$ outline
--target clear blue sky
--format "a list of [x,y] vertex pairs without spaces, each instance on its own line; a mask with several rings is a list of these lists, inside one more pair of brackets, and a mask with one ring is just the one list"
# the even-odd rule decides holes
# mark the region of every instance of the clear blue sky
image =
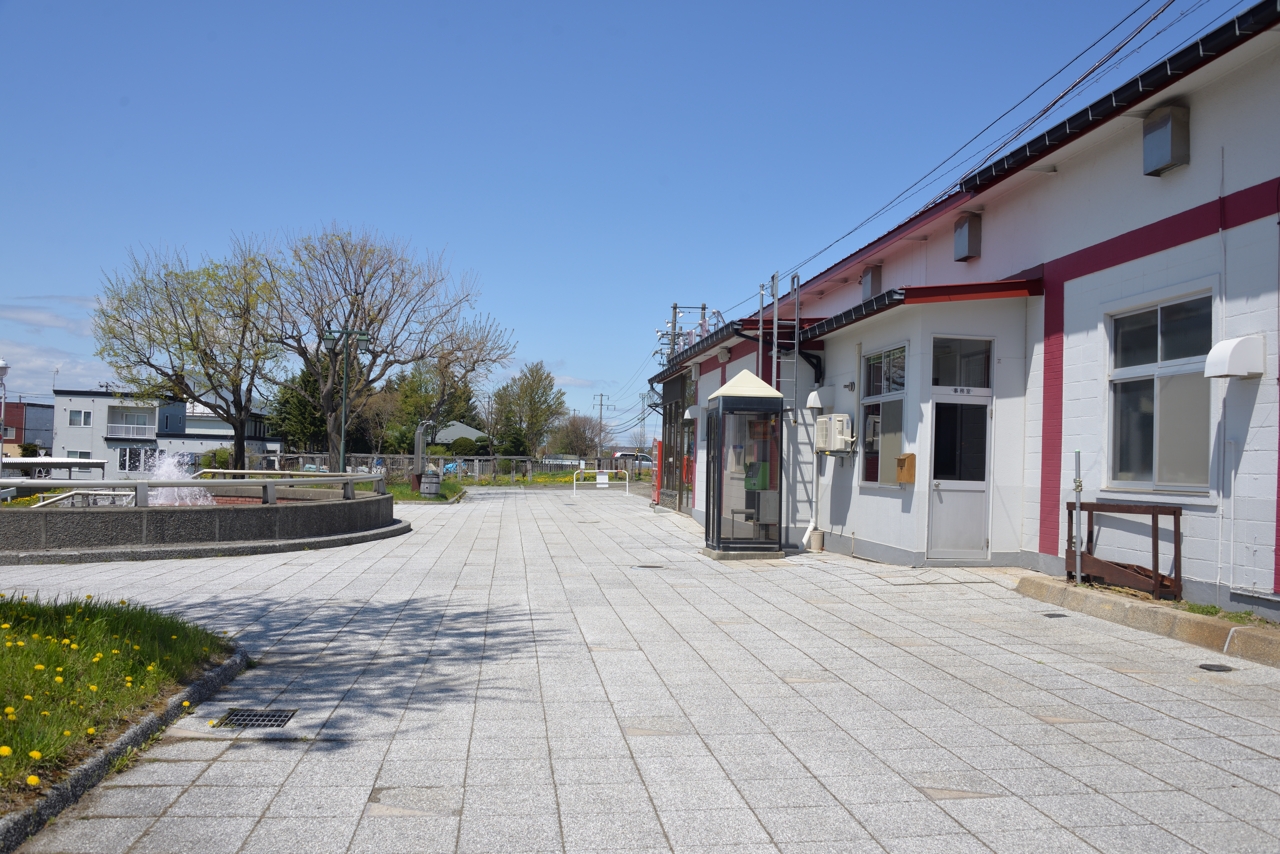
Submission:
[[[561,380],[573,408],[588,410],[597,392],[632,413],[656,364],[649,356],[672,301],[726,308],[752,294],[756,283],[817,251],[895,195],[1119,21],[1138,1],[1037,2],[552,4],[506,3],[43,3],[0,0],[0,354],[11,363],[10,394],[49,394],[55,366],[61,387],[91,387],[110,375],[93,357],[87,319],[103,273],[121,265],[130,246],[178,245],[194,256],[222,253],[233,233],[272,233],[318,228],[333,221],[403,236],[423,251],[446,249],[454,271],[474,271],[484,288],[483,307],[516,331],[519,362],[543,360]],[[1243,2],[1179,0],[1133,46],[1171,22],[1173,26],[1098,84],[1108,90]],[[810,275],[911,211],[904,207],[804,268]],[[1080,70],[1160,5],[1154,0],[1070,71]],[[1070,82],[1070,73],[1042,91],[1004,124],[1027,117]]]

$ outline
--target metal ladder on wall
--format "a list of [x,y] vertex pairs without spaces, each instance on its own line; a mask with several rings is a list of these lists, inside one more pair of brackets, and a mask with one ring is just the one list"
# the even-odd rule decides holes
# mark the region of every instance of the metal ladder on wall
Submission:
[[784,406],[791,409],[790,419],[794,425],[797,420],[799,403],[798,364],[800,359],[799,352],[800,315],[799,289],[800,277],[796,274],[791,275],[791,289],[785,300],[779,293],[778,278],[776,272],[770,280],[770,293],[772,300],[771,338],[773,343],[770,352],[772,363],[771,375],[774,388],[784,395]]

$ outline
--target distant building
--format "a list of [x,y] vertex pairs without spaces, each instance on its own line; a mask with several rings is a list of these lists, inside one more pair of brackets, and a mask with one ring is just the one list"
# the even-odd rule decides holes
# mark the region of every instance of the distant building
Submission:
[[32,443],[49,452],[52,446],[52,438],[53,406],[49,404],[37,404],[21,402],[8,402],[5,409],[4,425],[3,454],[11,456],[19,456],[21,444]]
[[[185,464],[194,465],[200,455],[219,448],[230,448],[233,440],[232,429],[201,405],[169,400],[160,401],[98,390],[55,390],[52,417],[52,436],[53,456],[108,460],[105,476],[109,479],[134,477],[153,468],[159,457],[175,454],[186,454]],[[280,452],[280,439],[268,437],[264,414],[255,412],[249,423],[246,439],[246,453],[260,455]]]
[[483,432],[457,421],[452,421],[438,432],[436,438],[436,444],[447,445],[460,438],[468,438],[477,442],[486,436]]

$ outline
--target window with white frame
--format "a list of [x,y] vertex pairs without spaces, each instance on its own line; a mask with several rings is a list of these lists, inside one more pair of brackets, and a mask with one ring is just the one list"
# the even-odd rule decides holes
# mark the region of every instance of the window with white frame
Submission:
[[118,449],[118,470],[130,472],[149,471],[154,470],[157,458],[157,450],[153,448],[141,447],[123,447]]
[[1206,356],[1212,345],[1212,297],[1206,296],[1169,303],[1112,317],[1111,419],[1110,480],[1118,486],[1208,487],[1211,449],[1210,380],[1203,376]]
[[3,429],[3,438],[6,440],[11,440],[16,438],[16,427],[6,425]]
[[[75,450],[66,452],[67,459],[83,459],[85,460],[92,459],[92,453],[89,451],[73,451]],[[75,471],[83,473],[91,472],[92,469],[84,467],[77,467]]]
[[862,465],[862,482],[896,485],[896,457],[902,453],[903,413],[905,391],[906,347],[896,347],[865,357],[862,411],[863,458]]
[[87,427],[92,426],[92,410],[69,410],[69,426],[83,426]]

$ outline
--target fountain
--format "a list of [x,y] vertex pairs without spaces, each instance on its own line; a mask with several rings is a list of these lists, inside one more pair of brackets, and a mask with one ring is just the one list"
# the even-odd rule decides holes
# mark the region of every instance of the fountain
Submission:
[[[197,486],[190,487],[164,487],[148,490],[148,503],[152,506],[207,506],[216,504],[215,499],[207,489]],[[156,480],[192,480],[186,466],[178,461],[182,458],[177,455],[167,455],[159,457],[151,471],[152,478]]]

